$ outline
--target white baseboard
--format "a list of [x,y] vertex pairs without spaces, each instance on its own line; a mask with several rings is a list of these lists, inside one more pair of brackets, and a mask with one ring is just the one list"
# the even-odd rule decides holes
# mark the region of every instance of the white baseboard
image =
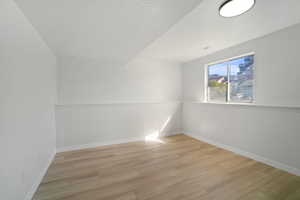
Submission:
[[287,165],[270,159],[266,158],[262,156],[245,151],[235,147],[220,143],[204,137],[202,136],[198,133],[186,131],[183,131],[184,134],[189,136],[207,143],[218,147],[232,152],[254,160],[282,170],[298,176],[300,176],[300,169],[293,167]]
[[[63,147],[59,148],[58,147],[56,152],[59,153],[71,151],[78,150],[86,149],[90,148],[94,148],[98,147],[111,145],[118,144],[122,144],[132,142],[141,141],[145,141],[145,137],[134,137],[136,138],[132,138],[117,140],[109,141],[107,142],[93,143],[78,145]],[[177,133],[171,133],[163,134],[161,135],[169,136],[178,134],[181,132],[175,132]]]
[[52,162],[53,161],[56,154],[56,151],[54,150],[48,160],[45,166],[45,168],[41,171],[36,180],[30,189],[27,193],[25,197],[25,200],[32,200],[33,197],[39,186],[42,181],[42,180],[46,174],[48,169],[50,166]]
[[130,142],[141,141],[145,138],[129,138],[131,139],[116,140],[107,142],[93,143],[79,145],[75,145],[71,146],[63,147],[57,149],[57,153],[65,152],[70,151],[86,149],[90,148],[94,148],[104,146],[118,144],[128,143]]

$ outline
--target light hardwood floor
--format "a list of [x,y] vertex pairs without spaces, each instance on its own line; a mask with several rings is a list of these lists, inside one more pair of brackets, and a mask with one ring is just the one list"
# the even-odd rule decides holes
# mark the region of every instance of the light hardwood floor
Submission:
[[57,154],[55,158],[35,195],[34,200],[107,200],[233,200],[300,200],[300,178],[282,171],[196,140],[184,135],[179,135],[161,139],[163,143],[155,142],[137,142],[62,153]]

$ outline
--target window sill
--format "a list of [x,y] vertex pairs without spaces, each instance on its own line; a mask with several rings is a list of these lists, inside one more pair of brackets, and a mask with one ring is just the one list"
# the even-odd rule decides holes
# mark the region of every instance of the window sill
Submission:
[[212,102],[204,101],[199,103],[207,104],[211,104],[224,105],[234,105],[249,106],[259,106],[253,102],[254,103],[240,103],[226,102],[222,103],[224,102]]
[[184,103],[199,104],[217,105],[234,106],[238,106],[255,107],[260,107],[275,108],[292,109],[300,109],[300,106],[298,105],[267,105],[263,104],[249,103],[229,103],[215,102],[197,101],[184,101]]

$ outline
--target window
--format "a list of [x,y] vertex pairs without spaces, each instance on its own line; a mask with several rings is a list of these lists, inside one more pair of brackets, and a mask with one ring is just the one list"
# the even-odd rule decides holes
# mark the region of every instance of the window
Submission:
[[218,102],[222,103],[226,102],[231,103],[252,103],[254,99],[254,62],[254,54],[248,54],[250,55],[242,56],[238,57],[224,61],[211,64],[207,65],[207,81],[206,96],[208,102]]

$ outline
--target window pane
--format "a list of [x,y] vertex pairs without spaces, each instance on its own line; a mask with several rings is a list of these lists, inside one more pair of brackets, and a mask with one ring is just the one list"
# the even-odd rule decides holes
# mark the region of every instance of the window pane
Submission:
[[227,74],[228,76],[227,70],[228,66],[227,68],[228,63],[222,63],[220,64],[212,65],[208,67],[208,101],[221,102],[226,102],[227,100],[227,87],[228,81]]
[[253,80],[254,76],[253,71],[254,56],[252,55],[253,56],[248,56],[231,61],[230,62],[230,101],[233,102],[241,102],[248,103],[253,101]]

